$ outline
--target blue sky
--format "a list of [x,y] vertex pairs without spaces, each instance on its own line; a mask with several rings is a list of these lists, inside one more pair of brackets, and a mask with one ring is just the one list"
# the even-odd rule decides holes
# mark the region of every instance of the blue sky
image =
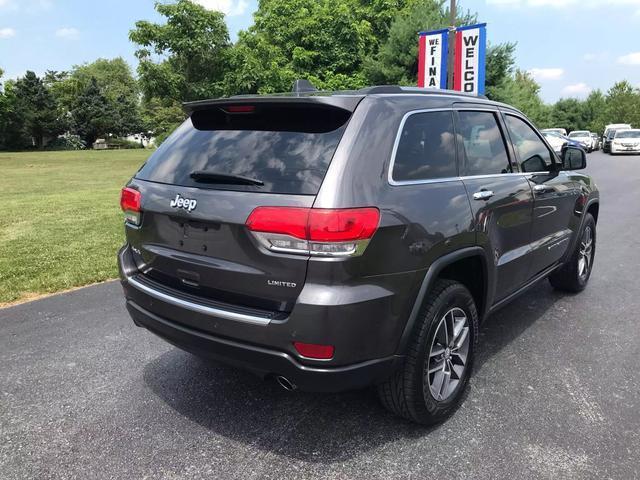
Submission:
[[[640,88],[640,0],[465,0],[461,6],[478,12],[480,20],[488,23],[488,40],[492,43],[516,41],[518,45],[516,54],[518,67],[532,72],[542,88],[542,96],[548,103],[567,96],[584,97],[592,89],[599,88],[605,90],[618,80],[626,79]],[[122,56],[135,67],[134,46],[128,40],[128,33],[137,19],[160,20],[153,7],[154,0],[0,0],[0,68],[5,69],[5,78],[15,78],[30,69],[40,74],[48,69],[61,70],[101,57],[106,58]],[[225,12],[232,38],[251,24],[257,0],[195,0],[207,7]]]

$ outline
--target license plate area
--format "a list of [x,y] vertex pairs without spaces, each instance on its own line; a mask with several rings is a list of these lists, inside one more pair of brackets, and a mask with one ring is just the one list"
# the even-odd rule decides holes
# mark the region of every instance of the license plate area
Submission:
[[178,232],[176,248],[189,253],[205,254],[215,248],[216,243],[222,242],[221,230],[225,228],[222,224],[214,222],[200,222],[182,219],[173,219],[176,224],[176,228]]

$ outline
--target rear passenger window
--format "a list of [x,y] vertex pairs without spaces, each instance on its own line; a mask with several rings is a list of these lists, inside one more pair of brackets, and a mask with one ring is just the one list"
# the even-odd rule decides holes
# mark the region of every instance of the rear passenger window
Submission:
[[522,172],[544,172],[549,171],[552,164],[552,160],[550,151],[533,129],[525,122],[519,118],[510,115],[506,115],[505,120],[513,145],[519,158],[520,166]]
[[470,176],[477,175],[487,175],[507,173],[511,171],[504,140],[494,113],[490,112],[479,112],[463,111],[458,113],[459,123],[458,132],[462,145],[462,156],[464,168],[464,175]]
[[428,112],[412,114],[405,121],[395,155],[392,177],[394,181],[407,181],[435,179],[449,177],[454,177],[458,175],[456,161],[452,112],[447,110],[439,112]]

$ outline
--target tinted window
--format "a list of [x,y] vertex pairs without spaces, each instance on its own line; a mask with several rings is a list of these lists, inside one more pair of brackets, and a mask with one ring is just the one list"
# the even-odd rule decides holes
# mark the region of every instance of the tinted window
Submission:
[[550,151],[531,126],[519,118],[510,115],[506,115],[506,124],[514,147],[519,158],[521,171],[526,172],[536,172],[549,171],[552,164],[552,159]]
[[[316,194],[343,133],[348,116],[343,112],[315,112],[306,111],[271,113],[261,106],[261,111],[247,115],[229,115],[218,109],[214,112],[196,112],[167,138],[136,175],[140,179],[169,184],[231,190],[300,194]],[[193,171],[203,171],[249,177],[264,182],[263,186],[209,183],[198,183],[190,176]]]
[[488,112],[464,112],[459,112],[459,124],[458,133],[462,141],[463,158],[465,175],[485,175],[505,173],[511,172],[504,140],[494,113]]
[[432,179],[458,176],[455,153],[452,112],[447,110],[440,112],[429,112],[413,114],[406,119],[397,148],[393,170],[393,179],[397,181]]

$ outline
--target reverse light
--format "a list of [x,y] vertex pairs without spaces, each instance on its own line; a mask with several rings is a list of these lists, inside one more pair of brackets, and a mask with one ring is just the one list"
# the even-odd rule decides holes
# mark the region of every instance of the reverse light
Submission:
[[334,346],[330,345],[313,344],[307,343],[297,342],[293,342],[294,347],[298,354],[304,357],[313,359],[324,360],[328,360],[333,358],[334,352]]
[[124,213],[126,223],[127,222],[136,225],[140,225],[141,196],[140,192],[130,187],[124,187],[121,191],[120,205]]
[[249,216],[245,225],[265,247],[273,251],[324,256],[353,256],[362,254],[378,227],[380,216],[379,209],[371,207],[347,209],[321,209],[290,207],[256,207]]

